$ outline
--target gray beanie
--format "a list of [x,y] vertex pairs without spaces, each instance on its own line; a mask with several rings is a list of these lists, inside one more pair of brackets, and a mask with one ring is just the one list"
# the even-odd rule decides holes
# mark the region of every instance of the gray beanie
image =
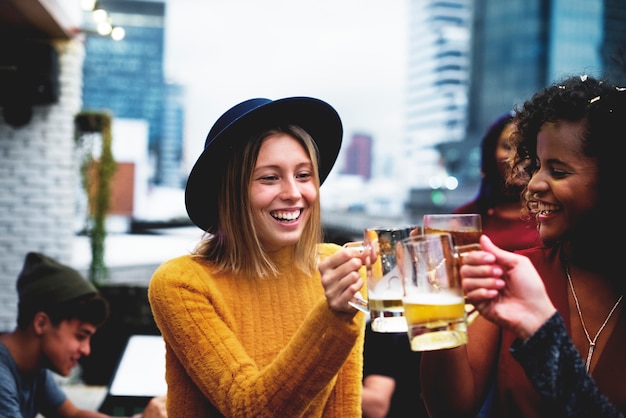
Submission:
[[95,287],[82,277],[80,273],[72,268],[61,264],[53,259],[40,253],[30,252],[26,256],[23,268],[17,280],[17,290],[20,304],[25,305],[37,304],[48,307],[55,306],[83,296],[94,295],[98,293]]

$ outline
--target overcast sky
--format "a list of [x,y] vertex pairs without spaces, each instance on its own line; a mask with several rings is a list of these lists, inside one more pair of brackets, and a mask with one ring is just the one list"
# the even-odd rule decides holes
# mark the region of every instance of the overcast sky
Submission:
[[166,5],[166,75],[170,81],[182,84],[187,88],[185,115],[186,164],[189,169],[202,149],[206,135],[217,118],[230,107],[244,100],[255,97],[274,99],[292,96],[312,96],[329,102],[340,113],[344,126],[344,145],[356,133],[371,133],[378,145],[374,152],[383,153],[391,150],[389,144],[399,142],[403,134],[408,21],[405,0],[169,0]]

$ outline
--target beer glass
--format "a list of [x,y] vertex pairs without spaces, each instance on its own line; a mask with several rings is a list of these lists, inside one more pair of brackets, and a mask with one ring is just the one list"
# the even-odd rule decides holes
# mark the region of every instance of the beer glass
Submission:
[[479,243],[479,239],[482,233],[482,222],[480,214],[425,214],[423,217],[423,228],[425,234],[433,233],[446,232],[450,233],[453,237],[455,245],[464,245],[468,244]]
[[362,245],[362,249],[365,253],[366,281],[366,298],[357,293],[350,304],[360,310],[369,311],[372,330],[376,332],[407,332],[406,323],[403,317],[404,308],[402,303],[403,289],[402,279],[396,264],[396,250],[401,247],[401,241],[409,237],[412,230],[414,235],[421,234],[421,226],[403,226],[399,227],[373,227],[364,229],[364,241],[348,243],[344,246],[355,246]]
[[[446,232],[452,235],[454,245],[459,245],[478,244],[482,231],[482,220],[480,214],[426,214],[423,216],[424,234]],[[470,316],[469,320],[470,324],[478,315],[478,312],[472,304],[466,304],[465,309]],[[455,273],[460,274],[457,270]]]
[[398,253],[398,264],[403,277],[404,295],[402,300],[410,345],[413,351],[429,351],[456,347],[467,343],[467,317],[461,279],[457,272],[461,262],[462,255],[469,251],[481,249],[479,244],[455,246],[450,233],[437,233],[411,237],[402,242],[402,251]]

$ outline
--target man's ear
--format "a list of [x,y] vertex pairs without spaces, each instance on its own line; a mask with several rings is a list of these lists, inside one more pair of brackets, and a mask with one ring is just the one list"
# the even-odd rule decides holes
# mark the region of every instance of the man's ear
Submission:
[[42,311],[35,313],[33,320],[33,327],[36,334],[40,335],[44,333],[50,323],[50,319],[46,313]]

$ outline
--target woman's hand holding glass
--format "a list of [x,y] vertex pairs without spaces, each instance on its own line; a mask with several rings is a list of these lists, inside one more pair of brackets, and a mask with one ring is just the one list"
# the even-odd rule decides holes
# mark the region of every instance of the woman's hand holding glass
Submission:
[[[321,276],[321,280],[328,303],[331,309],[340,312],[355,312],[350,303],[360,291],[365,282],[358,271],[364,266],[364,252],[359,248],[347,247],[321,261],[318,266]],[[367,303],[365,300],[365,306],[367,309]]]
[[469,253],[464,257],[463,265],[460,269],[463,289],[468,302],[473,304],[483,317],[510,330],[523,340],[533,334],[556,310],[552,302],[549,298],[542,280],[531,262],[527,257],[500,249],[490,241],[488,237],[483,235],[479,240],[483,250]]
[[[358,251],[358,256],[362,262],[362,266],[366,266],[369,261],[370,264],[373,257],[372,248],[363,241],[356,241],[354,242],[348,242],[344,244],[344,248],[348,248],[354,251]],[[369,313],[368,301],[364,298],[360,291],[356,291],[348,304],[351,306],[365,313]],[[368,261],[368,255],[370,258]]]
[[[346,242],[344,248],[354,248],[360,251],[362,260],[366,268],[366,284],[369,298],[373,293],[373,289],[383,279],[382,275],[395,267],[395,252],[390,249],[401,247],[400,241],[409,236],[418,236],[422,234],[422,226],[409,225],[394,227],[374,227],[364,229],[364,241]],[[355,308],[369,314],[373,313],[372,322],[373,330],[379,332],[402,332],[396,325],[398,314],[393,307],[389,313],[385,314],[376,309],[371,310],[370,302],[364,298],[361,292],[356,292],[353,298],[348,303]],[[381,249],[380,239],[382,239],[388,257],[381,261],[385,268],[380,263],[376,267]],[[384,320],[390,322],[383,325]],[[404,320],[401,325],[404,327]],[[380,295],[377,299],[381,299]]]

